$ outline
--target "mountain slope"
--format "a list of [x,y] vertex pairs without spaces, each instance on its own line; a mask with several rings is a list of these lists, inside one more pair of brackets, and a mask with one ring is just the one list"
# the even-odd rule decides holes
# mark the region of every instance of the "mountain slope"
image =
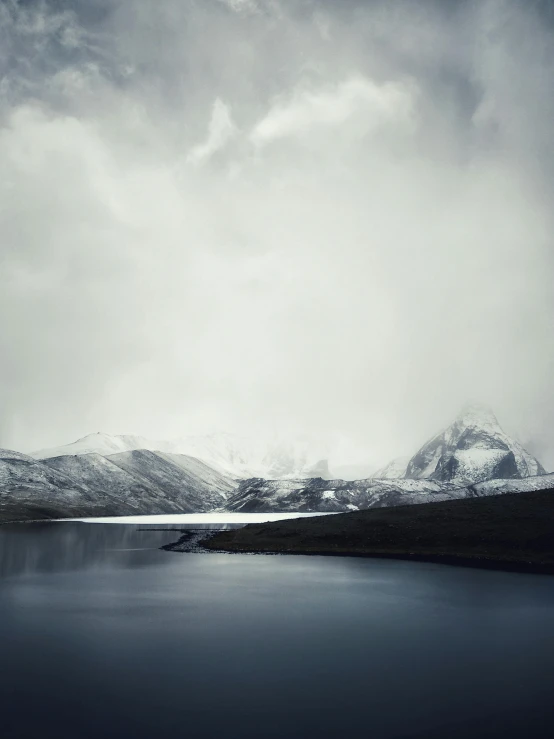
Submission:
[[408,464],[410,461],[410,457],[400,457],[393,460],[385,466],[374,472],[371,476],[376,479],[399,479],[405,477]]
[[430,479],[461,484],[469,484],[493,478],[523,478],[546,473],[540,463],[527,452],[519,443],[508,436],[501,428],[493,412],[489,409],[479,405],[468,405],[449,427],[432,438],[412,457],[407,466],[405,477],[416,479]]
[[0,450],[0,520],[27,518],[57,517],[59,515],[66,515],[66,511],[71,510],[83,515],[94,514],[98,509],[98,501],[96,496],[66,473],[49,467],[31,457],[9,450]]
[[520,479],[497,479],[485,481],[471,486],[471,490],[479,497],[504,494],[530,492],[554,489],[554,474],[546,474],[537,476]]
[[207,512],[223,505],[227,497],[236,487],[235,483],[203,463],[199,460],[183,455],[166,454],[147,450],[135,450],[109,456],[109,461],[137,479],[144,480],[175,510],[178,508],[180,512]]
[[99,454],[64,455],[39,461],[29,456],[7,450],[0,450],[0,521],[87,516],[206,512],[223,506],[228,496],[236,490],[236,483],[198,460],[187,456],[157,453],[146,450],[119,453],[106,457]]
[[156,512],[165,512],[159,509],[156,492],[148,485],[146,481],[129,474],[113,463],[109,459],[98,454],[82,454],[80,455],[66,455],[45,460],[43,464],[70,477],[83,488],[90,492],[99,503],[102,501],[117,506],[117,510],[128,514],[145,512],[152,507],[156,508]]
[[72,478],[82,487],[94,494],[98,500],[108,500],[124,513],[206,512],[224,504],[227,495],[235,489],[235,484],[198,460],[182,455],[166,455],[146,450],[128,451],[104,457],[98,454],[68,455],[47,459],[44,464]]
[[297,511],[302,512],[345,512],[372,508],[425,503],[550,489],[554,489],[554,474],[517,479],[498,479],[462,486],[456,483],[427,479],[406,479],[384,480],[370,479],[350,482],[341,480],[324,481],[320,478],[305,480],[272,480],[254,479],[241,482],[236,493],[226,502],[225,508],[230,511],[259,512]]

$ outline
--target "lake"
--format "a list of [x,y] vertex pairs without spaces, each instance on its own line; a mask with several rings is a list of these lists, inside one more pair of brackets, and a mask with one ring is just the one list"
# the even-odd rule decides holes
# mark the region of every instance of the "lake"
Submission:
[[432,564],[373,559],[180,553],[163,551],[158,548],[179,538],[179,531],[159,530],[162,525],[57,522],[0,526],[0,623],[2,639],[0,682],[0,716],[2,737],[134,738],[183,737],[269,738],[344,737],[443,739],[493,737],[550,737],[554,728],[554,577],[478,570]]

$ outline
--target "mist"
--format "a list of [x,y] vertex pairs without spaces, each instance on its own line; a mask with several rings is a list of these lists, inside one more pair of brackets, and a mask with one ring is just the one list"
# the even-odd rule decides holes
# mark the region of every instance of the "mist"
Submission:
[[471,399],[491,404],[503,425],[554,469],[553,212],[554,38],[550,3],[433,1],[201,0],[30,2],[7,1],[0,8],[0,341],[0,445],[25,451],[63,443],[97,430],[162,438],[221,429],[247,434],[308,434],[325,439],[344,463],[381,464],[414,450]]

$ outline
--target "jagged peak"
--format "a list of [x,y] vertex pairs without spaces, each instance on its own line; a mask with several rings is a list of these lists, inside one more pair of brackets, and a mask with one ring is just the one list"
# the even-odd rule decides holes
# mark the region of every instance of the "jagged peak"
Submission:
[[475,482],[493,477],[525,477],[545,473],[540,463],[502,429],[493,411],[489,406],[472,401],[464,406],[452,424],[427,442],[412,458],[407,466],[406,477],[419,479],[428,478],[447,480],[459,480],[465,482]]

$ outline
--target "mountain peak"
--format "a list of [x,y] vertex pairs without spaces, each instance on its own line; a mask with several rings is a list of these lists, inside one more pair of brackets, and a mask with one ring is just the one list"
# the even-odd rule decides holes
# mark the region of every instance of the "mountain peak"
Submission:
[[494,478],[522,478],[545,473],[539,462],[534,458],[516,441],[503,431],[492,409],[482,404],[473,402],[464,407],[451,425],[428,441],[412,458],[407,466],[406,477],[416,479],[433,479],[438,481],[468,484]]
[[458,414],[454,423],[466,427],[470,426],[483,427],[485,426],[500,427],[496,416],[491,408],[483,403],[475,402],[467,402],[462,408]]

